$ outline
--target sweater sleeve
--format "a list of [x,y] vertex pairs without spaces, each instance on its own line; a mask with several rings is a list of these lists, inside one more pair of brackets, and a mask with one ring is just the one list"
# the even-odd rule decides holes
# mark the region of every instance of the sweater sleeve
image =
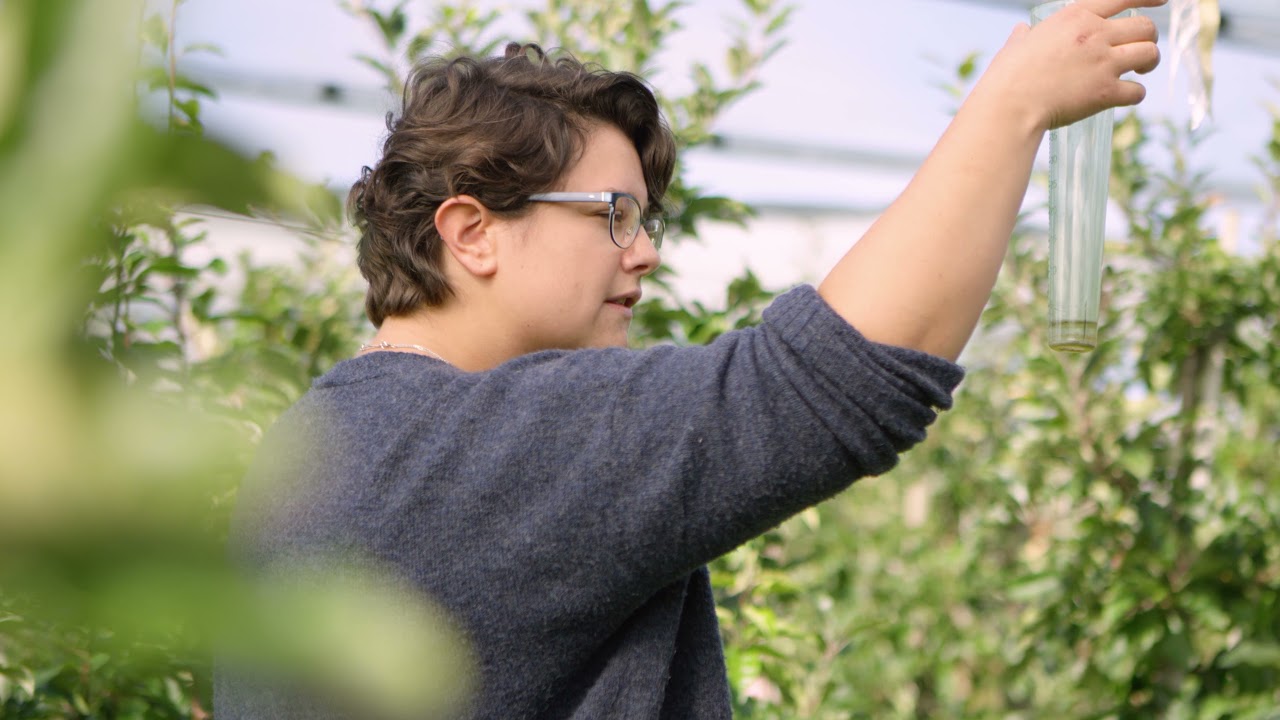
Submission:
[[901,452],[919,441],[962,377],[960,368],[937,357],[869,342],[826,305],[812,287],[800,287],[775,300],[757,328],[731,332],[706,347],[554,351],[531,354],[484,373],[462,373],[420,356],[384,353],[351,361],[320,381],[304,415],[327,416],[300,472],[333,479],[316,483],[288,533],[312,535],[325,523],[342,522],[367,550],[394,564],[413,567],[419,582],[454,611],[483,606],[473,623],[503,622],[523,630],[476,629],[508,637],[512,648],[615,625],[663,587],[795,513],[841,491],[858,477],[886,471]]
[[631,478],[661,494],[660,510],[649,509],[650,523],[661,524],[661,517],[678,518],[678,537],[673,531],[670,557],[679,564],[669,570],[678,572],[698,566],[842,490],[859,477],[884,473],[896,464],[899,453],[921,441],[939,409],[948,408],[963,371],[950,362],[918,352],[869,342],[835,312],[807,285],[779,298],[766,312],[763,326],[693,351],[660,351],[638,357],[622,380],[609,431],[619,439],[612,448],[620,468],[644,468],[644,473]]

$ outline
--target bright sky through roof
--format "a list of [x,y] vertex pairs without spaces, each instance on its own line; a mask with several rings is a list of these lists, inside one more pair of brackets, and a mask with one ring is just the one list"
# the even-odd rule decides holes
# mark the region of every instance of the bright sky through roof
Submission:
[[[954,101],[941,90],[965,55],[979,51],[984,65],[1027,14],[1019,9],[962,0],[799,0],[786,31],[787,46],[770,61],[760,77],[763,88],[726,112],[714,130],[723,135],[810,146],[889,154],[905,160],[894,167],[870,167],[766,155],[695,151],[688,155],[689,180],[708,192],[767,206],[790,205],[847,208],[864,215],[881,209],[900,191],[946,125]],[[244,77],[271,76],[310,89],[328,84],[372,92],[382,81],[353,57],[359,53],[383,56],[372,26],[345,13],[336,0],[188,0],[179,10],[177,30],[180,43],[208,42],[221,47],[225,57],[193,56],[202,68]],[[204,107],[204,120],[211,131],[251,151],[272,150],[287,169],[339,188],[348,187],[363,165],[375,162],[384,130],[382,112],[288,102],[224,88],[221,99]],[[1227,191],[1233,202],[1248,203],[1261,179],[1249,158],[1261,152],[1273,121],[1266,104],[1280,104],[1280,56],[1221,43],[1215,53],[1214,118],[1207,123],[1208,138],[1192,160],[1197,168],[1211,170],[1210,183]],[[679,92],[693,58],[720,66],[729,22],[743,16],[740,0],[698,0],[679,12],[685,30],[674,40],[664,60],[664,71],[650,80],[659,88]],[[1183,84],[1170,87],[1167,38],[1162,38],[1163,66],[1143,81],[1149,92],[1141,112],[1150,119],[1189,117]],[[537,0],[514,3],[480,3],[484,7],[506,7],[502,29],[522,29],[519,9]],[[431,3],[410,2],[410,11],[423,13]]]
[[[786,34],[788,44],[763,71],[761,90],[730,110],[716,129],[721,133],[809,144],[888,151],[922,158],[945,126],[951,101],[938,87],[966,54],[977,51],[988,60],[1023,16],[1018,10],[956,0],[897,0],[893,2],[799,1]],[[358,53],[380,54],[372,28],[341,11],[336,0],[190,0],[179,9],[178,34],[183,42],[210,42],[222,48],[226,57],[192,58],[209,67],[295,78],[302,83],[372,88],[380,80],[353,57]],[[375,158],[383,121],[378,114],[288,105],[228,93],[204,111],[209,125],[248,147],[276,152],[286,166],[312,178],[344,185]],[[1267,80],[1280,78],[1280,58],[1220,43],[1216,55],[1215,115],[1202,157],[1213,159],[1214,178],[1229,184],[1252,186],[1257,180],[1247,156],[1259,152],[1271,126],[1265,103],[1280,101],[1280,92]],[[694,179],[709,189],[757,201],[788,200],[813,192],[830,201],[864,205],[890,199],[903,181],[894,174],[872,173],[861,181],[833,179],[836,168],[806,167],[817,175],[813,183],[777,182],[778,160],[765,162],[762,173],[750,173],[734,162],[732,171],[716,171],[717,162],[693,163]],[[671,47],[665,72],[652,80],[659,86],[679,90],[690,58],[719,62],[728,21],[741,15],[738,0],[700,0],[680,12],[686,30]],[[1186,117],[1184,91],[1170,91],[1167,56],[1164,66],[1146,79],[1149,95],[1142,111],[1150,117]],[[806,165],[791,169],[804,178]]]

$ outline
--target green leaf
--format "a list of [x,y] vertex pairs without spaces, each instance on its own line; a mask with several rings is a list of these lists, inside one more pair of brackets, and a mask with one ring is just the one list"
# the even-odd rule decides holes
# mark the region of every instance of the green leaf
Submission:
[[957,77],[963,82],[967,82],[971,81],[977,69],[977,65],[982,53],[975,52],[967,56],[958,67],[956,71]]
[[157,13],[148,16],[142,25],[142,37],[149,46],[166,53],[169,45],[169,29],[165,17]]
[[792,13],[796,6],[791,5],[786,7],[779,13],[771,19],[765,29],[765,35],[771,35],[776,34],[785,28],[790,19]]
[[373,69],[381,75],[387,80],[389,84],[395,84],[398,80],[398,75],[394,69],[382,61],[367,55],[360,54],[355,57],[358,61]]
[[221,47],[211,43],[193,43],[183,46],[182,51],[183,55],[198,53],[206,53],[222,57],[226,55]]
[[200,105],[197,99],[192,98],[188,100],[174,100],[174,107],[186,117],[187,121],[195,125],[199,124]]
[[404,4],[402,0],[390,12],[385,14],[372,10],[367,11],[373,17],[383,37],[385,43],[388,48],[394,47],[405,32],[407,24],[407,17],[404,11]]
[[212,98],[216,97],[216,92],[211,88],[203,84],[197,82],[186,76],[179,74],[173,78],[173,82],[175,89],[184,90],[200,96],[208,97]]
[[200,272],[199,268],[191,267],[183,264],[173,257],[169,256],[163,256],[152,259],[149,265],[149,272],[179,278],[192,278],[197,276]]
[[1270,642],[1244,641],[1224,654],[1219,660],[1218,664],[1227,669],[1245,666],[1264,667],[1280,669],[1280,643]]
[[[423,31],[414,35],[407,48],[406,55],[411,61],[417,61],[428,51],[435,42],[435,38],[434,34],[428,31]],[[383,65],[384,72],[390,72]],[[482,53],[487,56],[490,53]]]
[[1060,585],[1060,579],[1051,573],[1037,573],[1019,577],[1007,586],[1005,592],[1010,599],[1019,602],[1033,602],[1038,601],[1057,592]]

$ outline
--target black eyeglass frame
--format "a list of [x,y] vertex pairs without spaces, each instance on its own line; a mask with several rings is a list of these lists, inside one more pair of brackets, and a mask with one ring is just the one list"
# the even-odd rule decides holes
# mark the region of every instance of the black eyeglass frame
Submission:
[[[527,197],[528,201],[555,203],[580,202],[603,202],[609,204],[609,229],[611,241],[620,249],[626,249],[633,245],[642,227],[656,249],[660,249],[665,231],[665,221],[659,216],[644,218],[639,200],[631,193],[606,191],[597,193],[577,192],[554,192],[534,194]],[[630,239],[620,243],[614,231],[614,225],[617,203],[620,198],[627,198],[635,204],[638,217],[642,218]]]

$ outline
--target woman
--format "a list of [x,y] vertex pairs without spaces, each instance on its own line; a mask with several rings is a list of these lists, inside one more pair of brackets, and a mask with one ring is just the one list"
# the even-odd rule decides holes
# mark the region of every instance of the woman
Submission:
[[[365,172],[350,196],[361,237],[358,263],[370,286],[366,309],[378,332],[357,356],[331,371],[277,424],[246,487],[235,547],[253,565],[304,563],[326,553],[353,553],[379,564],[448,610],[478,657],[479,676],[470,716],[491,718],[728,718],[729,689],[705,563],[862,477],[883,472],[920,439],[963,375],[956,360],[992,289],[1044,132],[1109,107],[1139,103],[1144,89],[1119,76],[1156,67],[1155,26],[1145,18],[1104,20],[1127,8],[1160,5],[1163,0],[1083,0],[1036,28],[1017,27],[911,184],[817,288],[800,287],[774,301],[760,327],[729,333],[708,347],[625,350],[628,325],[644,278],[659,265],[662,199],[674,166],[675,147],[650,91],[633,75],[586,70],[571,59],[548,60],[536,47],[509,46],[505,58],[429,62],[415,71],[379,163]],[[219,718],[310,715],[288,700],[253,695],[229,682],[219,687]],[[307,489],[274,501],[253,489],[283,478]],[[281,437],[302,438],[306,451],[289,450]]]

